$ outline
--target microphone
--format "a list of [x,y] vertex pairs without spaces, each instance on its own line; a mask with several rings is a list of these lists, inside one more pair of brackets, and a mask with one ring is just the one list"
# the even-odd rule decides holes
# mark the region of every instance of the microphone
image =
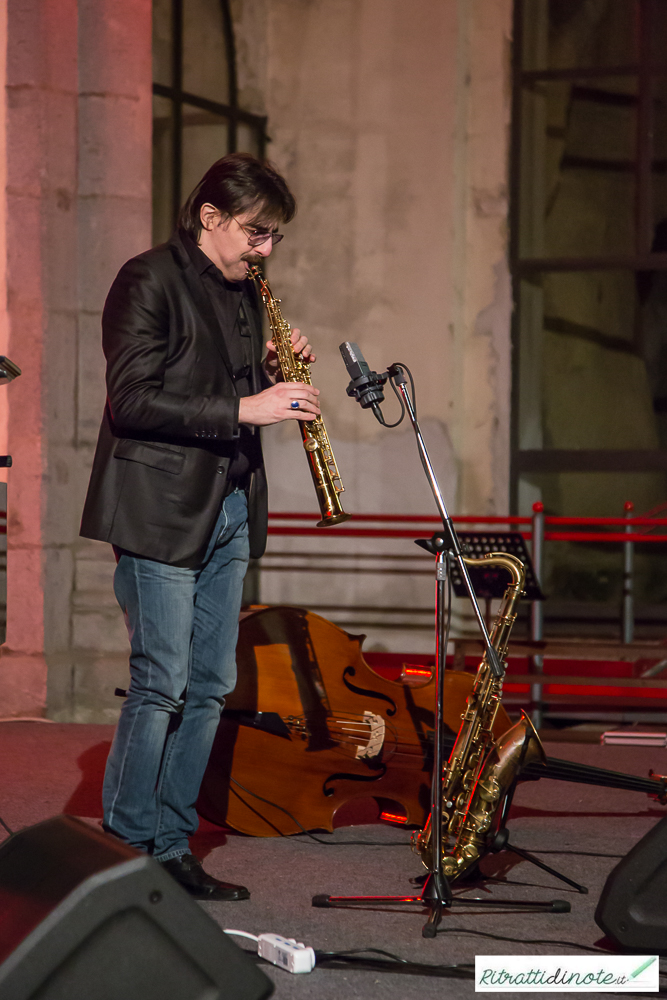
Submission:
[[363,408],[372,408],[374,414],[379,421],[384,424],[384,419],[379,404],[384,401],[384,394],[382,388],[388,377],[387,372],[381,374],[371,371],[357,344],[352,342],[344,342],[338,346],[351,379],[346,391],[350,397],[354,396]]

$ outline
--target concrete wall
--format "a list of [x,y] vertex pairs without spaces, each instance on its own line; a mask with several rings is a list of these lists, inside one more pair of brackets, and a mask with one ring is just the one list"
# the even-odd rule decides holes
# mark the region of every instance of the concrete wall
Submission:
[[[300,210],[270,264],[270,278],[289,322],[308,331],[319,357],[313,376],[322,391],[325,420],[345,485],[344,506],[351,512],[433,513],[433,504],[409,429],[385,430],[344,394],[348,379],[337,348],[342,339],[358,342],[371,366],[380,370],[396,359],[407,362],[415,375],[420,417],[452,513],[506,513],[508,506],[511,296],[507,260],[507,205],[511,0],[284,0],[246,0],[236,5],[241,99],[269,117],[269,153],[295,190]],[[336,539],[334,528],[324,539],[273,538],[261,567],[261,600],[305,604],[348,627],[368,631],[370,646],[406,651],[432,648],[432,584],[428,559],[414,558],[412,542],[364,542]],[[265,432],[272,510],[317,510],[298,434],[289,423]],[[250,39],[260,34],[267,57],[258,63]],[[391,420],[399,408],[390,392],[385,410]]]
[[7,311],[4,351],[24,369],[22,377],[3,391],[13,468],[9,472],[9,560],[8,637],[0,658],[0,685],[3,695],[2,715],[42,714],[47,705],[54,718],[104,718],[104,704],[113,704],[112,672],[104,647],[116,645],[115,669],[122,663],[116,610],[105,621],[112,569],[107,550],[77,539],[80,515],[104,399],[103,362],[98,321],[107,289],[121,263],[150,244],[150,0],[9,0],[7,10],[6,125],[4,205],[6,220],[0,244],[6,239]]

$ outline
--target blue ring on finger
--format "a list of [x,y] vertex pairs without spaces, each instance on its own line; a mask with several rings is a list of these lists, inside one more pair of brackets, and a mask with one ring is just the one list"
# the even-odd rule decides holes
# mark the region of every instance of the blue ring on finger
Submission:
[[292,400],[290,405],[292,409],[296,410],[300,408],[298,400]]

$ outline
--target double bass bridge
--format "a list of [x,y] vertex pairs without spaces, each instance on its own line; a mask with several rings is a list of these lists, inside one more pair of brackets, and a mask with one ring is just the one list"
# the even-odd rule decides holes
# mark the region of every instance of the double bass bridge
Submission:
[[385,720],[380,716],[368,711],[364,711],[363,716],[369,727],[369,737],[366,745],[358,745],[355,754],[356,759],[373,759],[379,755],[384,744],[385,734]]

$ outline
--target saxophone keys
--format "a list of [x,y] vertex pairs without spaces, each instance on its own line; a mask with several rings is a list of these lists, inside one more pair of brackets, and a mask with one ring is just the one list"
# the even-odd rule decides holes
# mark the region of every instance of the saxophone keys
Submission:
[[305,450],[311,453],[316,451],[319,447],[319,443],[315,438],[311,436],[304,439],[304,442],[303,442]]
[[485,781],[480,781],[478,784],[478,789],[480,797],[483,801],[493,803],[499,799],[500,795],[500,787],[496,778],[492,776]]
[[491,814],[482,816],[477,819],[474,825],[474,830],[476,834],[487,834],[491,826]]

